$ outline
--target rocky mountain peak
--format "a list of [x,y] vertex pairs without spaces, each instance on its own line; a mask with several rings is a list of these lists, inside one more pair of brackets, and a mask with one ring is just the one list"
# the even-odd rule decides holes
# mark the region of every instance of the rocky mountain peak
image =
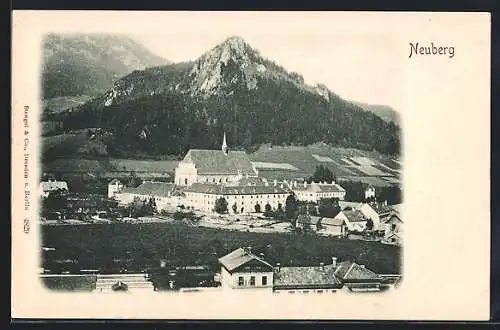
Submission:
[[256,75],[265,71],[265,67],[262,60],[257,51],[253,49],[247,44],[243,38],[237,36],[233,36],[228,38],[205,53],[196,61],[189,75],[193,80],[191,86],[191,90],[193,94],[200,94],[209,95],[217,93],[222,86],[227,86],[238,83],[245,83],[248,89],[252,89],[257,88],[257,84]]

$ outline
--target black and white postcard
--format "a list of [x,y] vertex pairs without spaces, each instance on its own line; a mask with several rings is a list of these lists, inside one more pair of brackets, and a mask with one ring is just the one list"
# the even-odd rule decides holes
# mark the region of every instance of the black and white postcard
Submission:
[[490,16],[485,13],[307,12],[193,12],[19,11],[13,13],[13,112],[12,316],[41,318],[276,319],[487,320],[489,316],[490,208],[489,183]]

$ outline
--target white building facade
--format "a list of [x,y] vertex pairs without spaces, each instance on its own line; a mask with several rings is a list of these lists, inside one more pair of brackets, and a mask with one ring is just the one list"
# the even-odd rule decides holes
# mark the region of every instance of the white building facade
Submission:
[[183,189],[185,205],[195,210],[207,212],[214,212],[215,206],[217,199],[222,198],[226,200],[229,213],[252,213],[256,212],[256,205],[259,205],[260,212],[264,212],[266,205],[269,204],[272,210],[276,210],[281,206],[284,210],[286,201],[290,194],[289,190],[280,186],[267,186],[263,185],[257,186],[233,186],[210,184],[194,184],[189,187]]
[[318,203],[322,199],[337,198],[340,200],[344,200],[346,193],[345,189],[338,184],[334,182],[329,183],[323,182],[315,183],[317,182],[307,183],[308,182],[298,183],[295,181],[289,184],[290,188],[294,193],[297,199],[301,201]]
[[196,183],[213,184],[226,184],[233,183],[240,180],[245,177],[257,177],[258,173],[252,164],[247,154],[243,151],[236,151],[228,150],[226,142],[225,133],[221,150],[205,150],[193,149],[189,150],[182,161],[178,165],[175,170],[175,184],[179,186],[189,186]]

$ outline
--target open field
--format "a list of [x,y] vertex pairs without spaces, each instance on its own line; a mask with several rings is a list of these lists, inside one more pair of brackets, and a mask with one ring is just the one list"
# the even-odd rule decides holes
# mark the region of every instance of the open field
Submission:
[[[160,260],[167,260],[169,264],[180,266],[202,264],[216,267],[218,258],[241,246],[252,246],[257,253],[264,252],[266,259],[273,263],[279,262],[283,265],[315,265],[321,262],[329,262],[332,256],[338,257],[339,261],[350,259],[360,263],[379,273],[399,273],[401,248],[379,243],[292,233],[259,233],[232,231],[199,227],[191,227],[183,224],[165,223],[150,223],[148,224],[107,224],[87,226],[42,226],[42,246],[55,248],[55,251],[44,252],[42,266],[53,271],[77,271],[81,269],[99,269],[103,272],[115,272],[124,267],[129,271],[154,270],[159,267]],[[60,263],[68,260],[72,262]]]
[[[343,179],[363,182],[381,186],[398,185],[401,172],[401,167],[398,159],[372,152],[343,148],[336,148],[320,144],[312,146],[267,147],[263,146],[249,157],[259,170],[259,175],[269,180],[290,180],[307,178],[313,174],[317,166],[322,165],[328,167],[336,176],[339,180]],[[118,178],[127,177],[133,171],[140,177],[168,178],[173,176],[178,160],[128,159],[109,158],[104,156],[74,156],[76,157],[58,158],[44,163],[44,172],[56,172],[66,174],[91,174],[106,178]],[[50,149],[51,145],[60,146],[64,144],[69,147],[79,144],[79,140],[84,138],[80,135],[67,135],[48,137],[44,138],[45,147]],[[96,141],[95,150],[101,150]],[[90,147],[89,142],[85,146]]]
[[[354,149],[332,147],[322,144],[318,144],[310,146],[295,146],[281,147],[277,146],[269,147],[263,146],[254,153],[250,155],[252,162],[265,162],[290,165],[298,169],[293,171],[287,171],[283,165],[276,174],[269,169],[259,171],[264,175],[268,173],[274,177],[288,179],[288,180],[296,178],[302,175],[306,177],[313,174],[316,166],[322,165],[327,167],[339,178],[347,178],[356,180],[356,178],[372,178],[380,184],[387,185],[388,181],[379,179],[383,177],[398,177],[400,168],[399,160],[376,152],[371,152]],[[390,180],[390,184],[394,184],[397,180]]]

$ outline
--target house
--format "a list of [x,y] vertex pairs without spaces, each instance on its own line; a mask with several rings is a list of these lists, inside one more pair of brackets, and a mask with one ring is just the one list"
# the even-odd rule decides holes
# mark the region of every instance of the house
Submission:
[[286,292],[289,293],[322,293],[335,292],[341,289],[343,286],[342,282],[335,276],[336,267],[336,258],[332,257],[332,264],[326,265],[322,263],[317,266],[282,267],[279,266],[275,268],[273,288],[274,293]]
[[368,269],[364,266],[351,261],[342,261],[339,265],[335,271],[335,275],[343,284],[346,289],[350,291],[380,291],[382,286],[383,278],[377,274],[372,271]]
[[376,197],[375,187],[373,185],[369,185],[365,190],[365,200],[371,199],[375,199]]
[[251,248],[247,247],[243,248],[239,248],[220,258],[219,261],[221,268],[219,279],[223,289],[264,289],[271,290],[273,286],[274,267],[266,261],[252,253]]
[[298,228],[305,229],[307,228],[313,231],[317,231],[317,230],[322,218],[317,216],[313,216],[306,214],[300,214],[297,219],[296,226]]
[[384,235],[383,242],[389,244],[402,245],[403,241],[403,222],[399,213],[393,212],[388,216],[387,216],[383,223],[384,229]]
[[166,209],[174,210],[184,199],[182,193],[175,191],[175,186],[173,183],[155,182],[145,182],[135,188],[129,187],[123,188],[119,193],[115,194],[115,198],[119,200],[120,204],[125,205],[133,202],[136,197],[142,200],[148,200],[152,197],[155,201],[156,207],[158,211]]
[[344,219],[335,217],[336,218],[322,217],[320,223],[320,227],[321,227],[318,233],[330,236],[337,236],[344,237],[347,233],[348,231],[346,223]]
[[115,178],[108,183],[108,198],[114,198],[117,193],[122,192],[120,191],[124,188],[124,184],[119,180]]
[[341,210],[346,210],[344,209],[353,210],[359,210],[364,203],[360,202],[341,201],[338,202],[338,203]]
[[223,197],[227,203],[228,211],[232,213],[247,213],[256,212],[256,205],[259,205],[262,213],[265,209],[265,205],[269,204],[273,210],[278,209],[280,205],[284,209],[286,200],[291,192],[283,186],[266,185],[252,186],[240,186],[211,184],[195,183],[188,187],[185,187],[182,191],[185,195],[185,205],[195,210],[210,212],[214,211],[216,200]]
[[334,182],[329,183],[323,182],[318,182],[320,183],[313,182],[309,184],[305,181],[300,184],[296,181],[292,181],[289,185],[290,188],[294,193],[297,199],[301,201],[318,203],[321,199],[332,198],[337,198],[342,201],[345,197],[346,193],[345,189],[338,184]]
[[367,226],[367,219],[364,215],[360,210],[343,210],[333,219],[337,219],[337,223],[344,222],[346,227],[348,231],[354,231],[361,232],[365,230]]
[[363,203],[358,209],[363,213],[365,217],[371,219],[373,222],[373,230],[377,231],[385,229],[381,227],[382,219],[390,214],[394,210],[389,206],[388,206],[386,202],[381,203],[377,202],[373,202],[369,203]]
[[47,180],[49,181],[44,181],[40,182],[39,189],[39,195],[43,198],[49,197],[49,193],[55,191],[60,190],[69,191],[68,186],[66,182],[64,181]]
[[257,177],[258,173],[252,164],[247,154],[243,151],[236,151],[228,150],[225,132],[221,150],[205,150],[193,149],[189,150],[182,161],[178,165],[175,170],[175,184],[182,186],[189,186],[195,183],[225,184],[237,181],[245,177]]
[[402,278],[399,274],[380,275],[352,261],[345,261],[338,263],[336,257],[331,257],[332,263],[327,265],[323,262],[313,266],[290,266],[282,267],[279,263],[274,267],[262,258],[253,254],[250,247],[237,249],[219,259],[221,267],[220,273],[214,276],[221,284],[222,289],[265,289],[277,293],[325,293],[341,291],[379,291],[384,288],[391,287]]

